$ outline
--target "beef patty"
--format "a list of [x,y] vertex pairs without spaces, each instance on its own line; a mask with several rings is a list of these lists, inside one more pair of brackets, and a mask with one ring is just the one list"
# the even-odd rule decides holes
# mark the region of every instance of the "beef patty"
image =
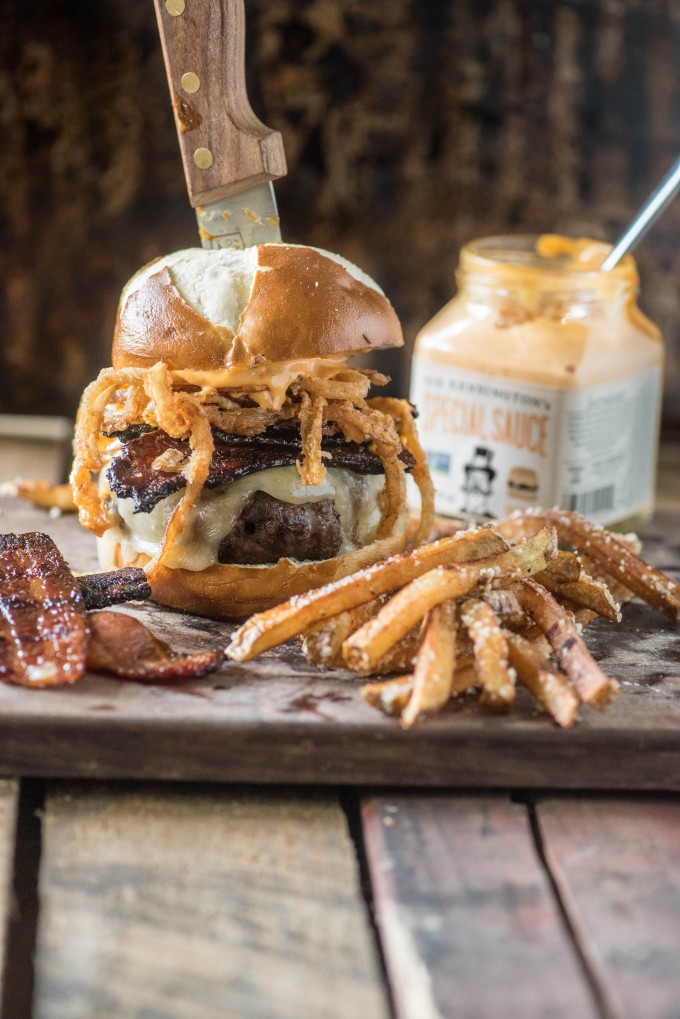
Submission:
[[343,536],[340,521],[331,499],[297,505],[281,501],[262,491],[257,491],[250,496],[230,532],[221,542],[218,551],[218,562],[225,564],[258,565],[272,563],[283,557],[301,560],[326,560],[339,553]]

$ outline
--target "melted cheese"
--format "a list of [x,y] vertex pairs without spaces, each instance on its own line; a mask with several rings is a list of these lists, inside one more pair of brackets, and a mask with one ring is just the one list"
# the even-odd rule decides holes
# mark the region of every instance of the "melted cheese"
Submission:
[[[230,531],[249,497],[256,491],[262,491],[284,502],[299,504],[332,499],[341,524],[343,535],[342,553],[370,544],[374,540],[380,517],[378,498],[384,484],[384,475],[363,476],[344,469],[330,468],[322,485],[303,486],[296,468],[291,466],[266,469],[232,483],[223,492],[204,491],[188,517],[186,526],[164,562],[168,567],[200,571],[217,562],[219,544]],[[159,552],[169,519],[183,492],[177,492],[158,503],[150,513],[135,513],[132,499],[113,499],[112,506],[114,522],[102,539],[102,561],[109,561],[114,545],[120,543],[124,560],[128,561],[140,552],[153,557]]]
[[214,389],[245,388],[265,386],[263,390],[249,392],[247,396],[264,409],[280,410],[285,401],[288,388],[298,378],[304,376],[320,379],[330,378],[347,367],[347,356],[325,357],[300,359],[291,361],[269,362],[245,367],[227,368],[204,371],[199,371],[188,369],[173,372],[173,376],[191,385]]

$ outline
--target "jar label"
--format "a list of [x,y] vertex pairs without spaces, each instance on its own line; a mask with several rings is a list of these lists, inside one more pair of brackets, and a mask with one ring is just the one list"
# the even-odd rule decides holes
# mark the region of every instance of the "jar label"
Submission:
[[615,382],[570,389],[503,379],[413,357],[411,397],[419,412],[418,431],[428,457],[436,490],[435,506],[438,514],[479,518],[503,517],[517,508],[557,506],[577,511],[602,524],[623,520],[647,509],[653,501],[662,374],[658,365]]

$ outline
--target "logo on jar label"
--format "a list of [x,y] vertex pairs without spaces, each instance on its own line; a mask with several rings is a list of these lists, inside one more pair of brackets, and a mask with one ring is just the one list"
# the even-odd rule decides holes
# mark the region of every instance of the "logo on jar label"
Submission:
[[579,510],[602,524],[626,518],[645,508],[652,498],[661,374],[657,366],[613,383],[570,389],[503,380],[414,357],[411,398],[420,411],[419,431],[433,474],[436,490],[436,506],[438,513],[478,518],[501,517],[516,509],[531,505],[558,506]]

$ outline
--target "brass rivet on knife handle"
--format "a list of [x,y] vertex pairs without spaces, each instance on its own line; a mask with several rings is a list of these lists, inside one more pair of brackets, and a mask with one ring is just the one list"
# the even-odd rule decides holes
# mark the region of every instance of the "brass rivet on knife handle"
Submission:
[[190,71],[184,73],[181,78],[180,84],[184,92],[188,94],[195,94],[200,88],[200,80],[197,74]]
[[185,0],[166,0],[165,5],[166,10],[171,16],[176,17],[184,13],[185,9]]
[[[245,17],[243,0],[202,0],[191,5],[191,17],[176,17],[173,12],[183,0],[154,0],[190,200],[193,206],[205,205],[283,176],[287,171],[281,135],[265,126],[253,113],[248,100],[245,79]],[[182,98],[182,78],[188,66],[197,77],[201,87],[190,99]],[[208,167],[196,162],[195,153],[204,148],[214,157]]]
[[193,152],[193,160],[195,164],[199,169],[206,170],[210,168],[213,164],[213,154],[208,148],[200,147]]

